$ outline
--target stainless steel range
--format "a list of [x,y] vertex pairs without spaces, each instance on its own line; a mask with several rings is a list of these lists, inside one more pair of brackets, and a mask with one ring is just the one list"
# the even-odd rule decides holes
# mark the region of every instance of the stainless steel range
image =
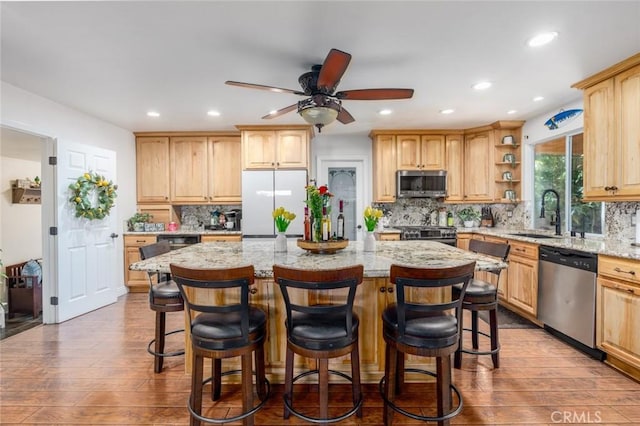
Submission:
[[430,240],[443,243],[448,245],[455,246],[456,244],[457,233],[455,227],[444,227],[422,226],[397,226],[396,228],[401,229],[400,240]]

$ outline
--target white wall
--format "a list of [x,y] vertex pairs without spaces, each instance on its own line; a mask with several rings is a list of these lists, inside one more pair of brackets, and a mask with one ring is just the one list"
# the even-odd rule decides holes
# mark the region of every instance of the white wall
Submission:
[[[136,208],[135,139],[132,132],[95,118],[85,113],[75,110],[1,81],[0,92],[0,125],[7,127],[57,139],[64,142],[85,144],[112,150],[116,152],[117,162],[116,182],[118,186],[117,209],[117,223],[121,223],[133,214]],[[116,284],[118,292],[126,291],[124,286],[123,247],[122,229],[119,229],[116,249],[117,263],[120,269],[119,280]],[[66,259],[58,259],[59,263]],[[45,217],[48,213],[43,210]]]
[[41,243],[42,233],[41,223],[42,219],[42,209],[40,204],[12,204],[11,182],[17,179],[33,178],[40,175],[41,169],[41,163],[37,162],[5,157],[1,157],[0,182],[0,211],[2,211],[1,237],[2,259],[5,266],[33,259],[42,257],[42,247]]

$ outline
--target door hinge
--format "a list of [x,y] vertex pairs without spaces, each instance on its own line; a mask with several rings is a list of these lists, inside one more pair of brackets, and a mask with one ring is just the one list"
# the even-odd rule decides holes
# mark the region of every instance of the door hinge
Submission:
[[55,156],[50,156],[49,159],[49,165],[57,165],[57,157]]
[[57,306],[58,304],[58,297],[54,296],[53,295],[50,299],[50,304],[54,306]]
[[57,227],[50,227],[49,230],[49,235],[55,236],[58,235],[58,231]]

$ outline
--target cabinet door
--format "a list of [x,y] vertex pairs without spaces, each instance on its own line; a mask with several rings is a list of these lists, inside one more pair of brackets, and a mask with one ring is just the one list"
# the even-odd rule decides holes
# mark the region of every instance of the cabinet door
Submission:
[[395,202],[396,198],[396,137],[392,135],[377,135],[373,141],[373,198],[375,202]]
[[242,131],[242,143],[243,169],[271,169],[275,167],[276,159],[276,132],[269,130],[252,131]]
[[164,204],[160,205],[138,205],[137,211],[141,213],[149,213],[152,217],[151,221],[155,223],[164,223],[166,230],[168,227],[168,223],[172,221],[178,221],[174,219],[173,207],[169,204]]
[[468,136],[465,141],[464,154],[464,165],[465,169],[464,174],[464,201],[491,201],[493,198],[493,170],[492,166],[493,162],[493,132],[484,132],[474,135]]
[[538,275],[538,260],[517,256],[510,255],[507,282],[507,299],[510,304],[522,310],[535,316],[537,315]]
[[611,193],[608,188],[615,184],[615,174],[614,167],[616,152],[616,136],[614,112],[614,80],[609,79],[584,90],[584,199],[606,199],[610,197]]
[[210,201],[220,203],[241,203],[241,175],[242,171],[241,158],[241,146],[240,139],[236,137],[228,137],[226,138],[209,138],[208,161],[210,168],[208,173],[209,193]]
[[598,347],[610,354],[640,369],[640,326],[640,286],[621,281],[608,279],[599,277],[597,281],[598,288],[597,299],[596,343]]
[[308,169],[308,132],[305,130],[280,130],[276,132],[277,146],[276,168]]
[[169,137],[138,137],[136,140],[136,167],[137,189],[137,199],[138,203],[163,203],[169,201],[170,193],[170,172],[169,149]]
[[[506,300],[508,297],[508,269],[503,269],[500,273],[498,278],[497,287],[497,292],[500,299]],[[503,239],[489,236],[485,236],[484,241],[500,243],[508,243],[508,241]],[[491,273],[485,272],[484,279],[487,281],[495,284],[496,280],[496,275]],[[478,276],[478,272],[476,272],[476,276]]]
[[462,135],[446,135],[446,166],[444,167],[447,171],[447,196],[446,201],[450,202],[463,200],[463,169],[464,147]]
[[397,170],[417,170],[422,168],[421,159],[421,137],[418,135],[396,135],[397,143]]
[[208,178],[207,137],[197,137],[172,137],[170,142],[171,152],[171,173],[173,177],[171,188],[171,200],[174,202],[204,202],[208,201]]
[[421,135],[421,151],[420,155],[421,161],[421,168],[425,170],[441,170],[445,169],[445,163],[446,159],[445,152],[445,139],[443,135]]
[[617,190],[613,193],[616,198],[634,197],[636,201],[640,195],[640,74],[640,66],[637,66],[615,77],[615,84],[616,114],[618,125],[618,165],[615,169],[617,173]]
[[240,235],[202,235],[201,238],[201,242],[241,242],[242,240],[242,236]]
[[472,238],[473,234],[467,233],[457,233],[457,237],[456,244],[457,247],[465,250],[469,250],[469,246],[471,238]]

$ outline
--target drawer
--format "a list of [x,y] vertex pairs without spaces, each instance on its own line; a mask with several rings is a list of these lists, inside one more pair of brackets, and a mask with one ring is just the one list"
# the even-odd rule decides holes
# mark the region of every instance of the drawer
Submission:
[[615,278],[622,280],[631,282],[636,284],[640,284],[640,262],[628,259],[615,257],[604,256],[600,255],[598,259],[598,274]]
[[241,235],[202,235],[201,238],[201,242],[240,242],[243,240],[242,239]]
[[525,243],[518,241],[508,240],[508,242],[511,246],[510,251],[510,256],[514,256],[527,257],[533,259],[538,259],[538,244],[533,244]]
[[156,235],[124,235],[124,247],[139,247],[155,243],[157,239]]

